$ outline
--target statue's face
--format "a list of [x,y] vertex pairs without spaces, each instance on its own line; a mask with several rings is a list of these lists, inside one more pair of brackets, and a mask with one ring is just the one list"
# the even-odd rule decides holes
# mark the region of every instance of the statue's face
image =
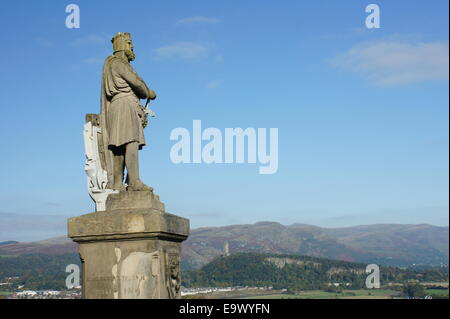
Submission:
[[120,52],[124,52],[126,57],[128,61],[132,61],[135,59],[134,48],[131,38],[130,34],[128,33],[117,33],[113,38],[112,40],[114,53]]
[[134,61],[135,59],[134,47],[131,39],[126,39],[125,53],[129,61]]

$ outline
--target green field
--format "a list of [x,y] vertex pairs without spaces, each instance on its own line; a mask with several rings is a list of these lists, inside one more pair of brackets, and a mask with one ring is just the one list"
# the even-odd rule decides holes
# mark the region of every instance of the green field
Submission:
[[371,290],[363,289],[358,290],[345,290],[339,293],[335,293],[318,290],[306,291],[295,294],[279,294],[256,296],[248,297],[244,299],[290,299],[294,298],[299,299],[390,299],[399,295],[398,291],[391,290],[387,289],[375,289]]
[[443,296],[449,296],[449,290],[447,289],[434,289],[430,288],[432,289],[426,289],[426,293],[430,295]]

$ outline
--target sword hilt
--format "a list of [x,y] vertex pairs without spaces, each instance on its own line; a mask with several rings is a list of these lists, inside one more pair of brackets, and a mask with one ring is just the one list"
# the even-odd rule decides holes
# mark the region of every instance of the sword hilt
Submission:
[[148,98],[145,105],[145,113],[151,116],[151,117],[155,117],[155,113],[151,110],[149,106],[150,102],[150,98]]

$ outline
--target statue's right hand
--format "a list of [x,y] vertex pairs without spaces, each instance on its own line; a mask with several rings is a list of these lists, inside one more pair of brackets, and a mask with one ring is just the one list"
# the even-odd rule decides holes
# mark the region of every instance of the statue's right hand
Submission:
[[148,95],[151,100],[157,99],[156,98],[156,92],[151,89],[149,89]]

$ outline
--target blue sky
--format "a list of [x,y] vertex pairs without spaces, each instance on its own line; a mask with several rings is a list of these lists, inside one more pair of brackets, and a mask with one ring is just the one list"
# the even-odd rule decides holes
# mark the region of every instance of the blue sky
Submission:
[[[111,52],[110,38],[119,31],[132,33],[136,54],[135,69],[159,95],[153,106],[157,116],[146,130],[147,146],[140,154],[142,180],[155,188],[169,212],[191,219],[191,227],[215,226],[271,220],[285,224],[306,223],[327,227],[380,223],[425,223],[448,226],[448,142],[448,1],[442,1],[296,1],[154,1],[74,1],[81,9],[79,30],[65,27],[67,1],[4,1],[0,15],[2,46],[0,64],[1,109],[0,126],[2,156],[0,162],[2,181],[0,185],[0,240],[34,240],[65,234],[65,218],[92,212],[95,206],[87,194],[82,133],[85,113],[98,113],[102,62]],[[173,164],[170,160],[170,132],[177,127],[191,128],[194,119],[200,119],[204,128],[279,128],[279,168],[275,175],[259,175],[257,164]],[[377,2],[381,11],[381,29],[367,29],[365,6]]]

